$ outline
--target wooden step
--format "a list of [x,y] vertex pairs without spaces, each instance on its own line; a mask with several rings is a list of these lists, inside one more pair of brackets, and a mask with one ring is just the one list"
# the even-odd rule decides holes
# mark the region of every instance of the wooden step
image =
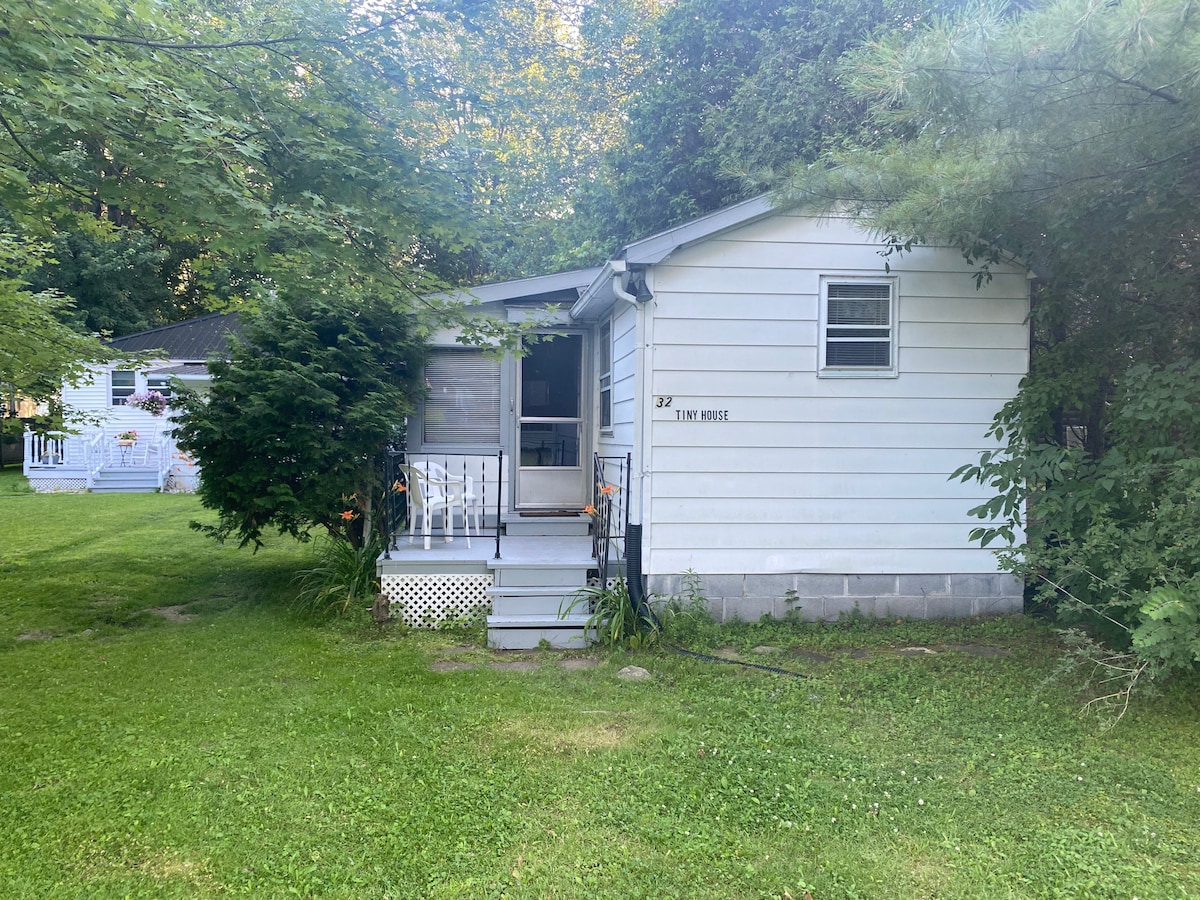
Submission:
[[136,492],[139,493],[158,491],[158,472],[156,468],[123,467],[125,468],[107,468],[98,473],[94,480],[91,490],[95,493]]
[[496,615],[532,615],[557,616],[576,605],[574,612],[585,611],[583,604],[576,604],[577,596],[580,587],[549,586],[535,587],[511,587],[501,586],[487,588],[486,593],[492,602],[492,612]]
[[570,615],[564,618],[542,615],[492,615],[487,617],[488,646],[497,649],[533,649],[541,646],[544,640],[549,647],[556,649],[583,649],[596,639],[594,629],[587,633],[588,615]]
[[511,536],[585,536],[590,534],[591,517],[584,515],[544,516],[533,515],[524,516],[518,514],[504,518],[505,533]]

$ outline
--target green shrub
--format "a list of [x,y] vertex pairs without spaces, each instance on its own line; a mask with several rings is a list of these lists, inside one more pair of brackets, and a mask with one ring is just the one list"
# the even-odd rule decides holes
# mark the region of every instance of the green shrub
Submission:
[[956,475],[998,488],[997,496],[971,512],[990,523],[972,532],[983,545],[1000,538],[1011,542],[1023,523],[1026,541],[999,552],[1004,565],[1029,579],[1037,599],[1064,621],[1088,623],[1118,649],[1129,649],[1161,671],[1194,667],[1200,632],[1194,612],[1200,596],[1200,362],[1185,361],[1166,366],[1134,365],[1123,373],[1117,395],[1107,409],[1103,439],[1088,440],[1092,448],[1061,446],[1041,440],[1031,428],[1029,411],[1011,403],[998,418],[991,433],[1009,443],[1005,451],[985,453],[978,465],[962,467]]

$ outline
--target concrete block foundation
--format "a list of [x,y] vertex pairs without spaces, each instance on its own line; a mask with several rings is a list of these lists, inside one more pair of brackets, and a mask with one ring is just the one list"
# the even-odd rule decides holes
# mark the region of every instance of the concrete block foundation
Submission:
[[[701,576],[700,591],[716,621],[754,621],[765,615],[780,619],[791,615],[805,621],[832,621],[856,611],[867,617],[932,619],[1020,613],[1023,608],[1023,583],[1008,573],[834,575],[798,573],[774,575],[752,574],[717,574]],[[651,575],[648,579],[648,592],[666,597],[680,593],[679,575]]]

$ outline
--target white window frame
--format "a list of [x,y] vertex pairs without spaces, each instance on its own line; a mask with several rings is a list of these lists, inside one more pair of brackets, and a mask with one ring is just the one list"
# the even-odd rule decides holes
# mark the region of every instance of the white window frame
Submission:
[[[138,382],[139,374],[136,370],[120,369],[114,369],[110,371],[109,384],[109,404],[114,407],[125,406],[129,397],[138,392]],[[131,376],[129,383],[117,385],[117,375],[126,375]]]
[[598,421],[601,433],[612,434],[614,429],[613,418],[613,386],[612,371],[614,352],[612,336],[613,332],[611,317],[600,325],[598,340],[599,357],[597,367],[598,398],[599,402]]
[[[820,286],[818,349],[818,377],[841,378],[891,378],[898,376],[899,336],[898,310],[899,280],[895,276],[875,277],[829,275],[821,277]],[[889,288],[888,320],[886,324],[861,325],[829,321],[829,294],[831,285],[855,285],[872,286],[885,285]],[[831,343],[852,339],[843,333],[860,329],[866,336],[863,340],[887,343],[889,362],[887,366],[847,364],[833,365],[828,360],[828,348]],[[843,332],[841,338],[830,335],[831,328]],[[879,332],[885,330],[887,335],[879,336]]]

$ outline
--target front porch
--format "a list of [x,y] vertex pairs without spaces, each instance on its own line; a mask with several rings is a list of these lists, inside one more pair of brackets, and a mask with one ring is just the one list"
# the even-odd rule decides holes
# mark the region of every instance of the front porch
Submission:
[[[544,644],[561,649],[583,649],[594,637],[587,630],[590,608],[572,607],[580,590],[623,573],[624,539],[623,517],[613,514],[613,496],[620,488],[616,481],[610,488],[603,462],[597,459],[596,506],[604,512],[520,511],[505,509],[499,498],[507,494],[502,457],[436,457],[443,471],[461,472],[458,489],[482,498],[496,494],[490,514],[484,513],[478,533],[472,526],[469,547],[465,530],[472,518],[456,507],[438,512],[441,528],[433,530],[426,550],[418,507],[408,507],[414,493],[406,483],[428,459],[421,455],[394,455],[388,515],[389,545],[378,561],[381,589],[401,619],[412,627],[432,627],[457,619],[486,614],[489,646],[499,649],[532,649]],[[607,468],[623,480],[628,461]],[[408,524],[415,515],[418,525],[410,532]],[[476,472],[480,481],[465,473]]]
[[24,433],[23,473],[36,492],[141,492],[194,490],[197,472],[193,463],[179,451],[171,437],[157,428],[135,439],[122,440],[119,436],[129,430],[123,426],[91,427],[79,433],[62,432]]

